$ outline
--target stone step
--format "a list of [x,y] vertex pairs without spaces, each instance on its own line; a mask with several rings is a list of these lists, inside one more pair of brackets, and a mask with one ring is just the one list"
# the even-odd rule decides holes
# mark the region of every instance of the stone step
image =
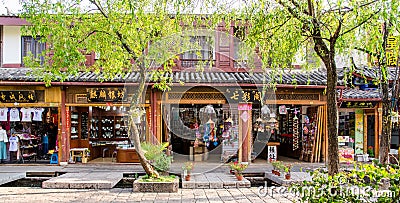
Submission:
[[186,181],[183,177],[182,182],[182,188],[191,189],[200,189],[209,188],[213,189],[230,188],[247,188],[251,187],[251,185],[250,181],[245,178],[244,177],[242,181],[238,181],[235,176],[231,174],[221,173],[207,173],[203,174],[197,174],[191,175],[191,181]]
[[91,172],[89,173],[86,172],[82,173],[67,173],[57,177],[52,178],[42,183],[42,188],[62,188],[69,189],[67,188],[74,189],[111,189],[123,178],[123,174],[120,172]]

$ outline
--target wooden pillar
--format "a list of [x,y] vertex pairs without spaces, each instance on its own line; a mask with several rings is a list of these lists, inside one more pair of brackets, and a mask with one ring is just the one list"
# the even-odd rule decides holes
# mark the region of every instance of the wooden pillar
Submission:
[[375,153],[375,158],[378,158],[379,156],[379,141],[382,130],[382,103],[380,102],[377,109],[375,109]]
[[59,162],[68,162],[69,156],[70,145],[69,134],[69,121],[68,121],[70,114],[68,107],[66,107],[66,90],[63,88],[61,91],[61,107],[60,105],[61,113],[61,126],[62,130],[59,143]]
[[363,128],[364,132],[363,130],[364,135],[362,136],[364,136],[363,143],[363,153],[365,154],[367,153],[368,145],[368,129],[367,120],[368,122],[367,116],[368,118],[367,114],[364,113],[364,123]]
[[324,122],[323,129],[324,134],[323,139],[324,140],[323,145],[323,159],[326,164],[328,161],[328,145],[329,147],[328,140],[328,127],[327,110],[327,104],[325,104],[323,109],[324,113],[323,124]]
[[239,153],[238,158],[240,163],[243,162],[250,162],[251,160],[251,143],[252,139],[251,130],[252,117],[251,114],[252,108],[252,104],[250,103],[241,103],[238,106],[239,115],[238,113],[239,126]]
[[154,91],[150,91],[150,96],[151,100],[150,113],[150,131],[149,135],[150,137],[148,138],[151,143],[155,143],[155,139],[154,138],[156,135],[156,107],[157,103],[156,101],[155,92]]
[[162,117],[161,106],[161,102],[158,101],[158,99],[155,101],[157,102],[156,105],[156,112],[154,113],[156,118],[156,135],[155,135],[158,142],[159,143],[163,142],[162,141],[162,135],[161,137],[162,131]]

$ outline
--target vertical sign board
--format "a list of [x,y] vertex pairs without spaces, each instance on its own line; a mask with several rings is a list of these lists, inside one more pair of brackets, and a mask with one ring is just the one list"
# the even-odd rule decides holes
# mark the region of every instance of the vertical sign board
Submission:
[[364,131],[363,127],[364,125],[363,110],[361,109],[356,109],[355,114],[355,154],[363,154],[364,140]]
[[267,151],[267,156],[268,154],[267,158],[268,162],[269,163],[273,162],[277,160],[277,149],[276,145],[272,145],[274,146],[268,146]]

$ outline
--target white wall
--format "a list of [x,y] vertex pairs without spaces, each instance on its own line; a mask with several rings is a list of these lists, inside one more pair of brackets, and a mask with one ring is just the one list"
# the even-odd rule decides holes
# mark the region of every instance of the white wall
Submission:
[[20,26],[3,26],[3,61],[2,59],[3,64],[21,64],[22,61],[21,56],[21,35]]

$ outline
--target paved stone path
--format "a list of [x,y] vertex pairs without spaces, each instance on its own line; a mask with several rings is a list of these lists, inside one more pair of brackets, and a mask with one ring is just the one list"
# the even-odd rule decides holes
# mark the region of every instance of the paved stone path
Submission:
[[132,192],[132,188],[116,188],[104,190],[92,189],[51,189],[11,187],[2,187],[0,191],[0,202],[19,202],[23,203],[54,202],[83,202],[87,203],[96,202],[108,202],[112,203],[127,202],[160,202],[164,203],[181,202],[216,202],[227,202],[231,203],[238,202],[261,203],[265,202],[270,203],[290,203],[292,201],[283,195],[265,196],[258,195],[258,188],[240,188],[218,189],[179,189],[178,193],[136,193]]

